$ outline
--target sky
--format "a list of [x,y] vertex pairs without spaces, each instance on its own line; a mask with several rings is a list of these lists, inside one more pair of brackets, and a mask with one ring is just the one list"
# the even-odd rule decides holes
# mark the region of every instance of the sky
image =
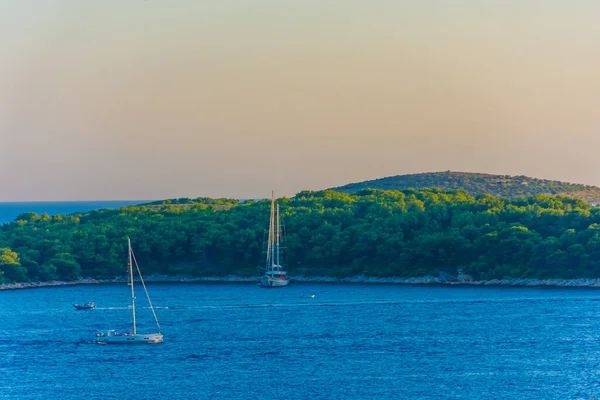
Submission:
[[269,197],[271,190],[288,197],[302,190],[315,190],[392,175],[448,170],[531,176],[600,186],[600,2],[593,0],[373,0],[174,0],[113,0],[91,1],[53,0],[0,0],[0,201],[151,199],[205,196],[247,198]]

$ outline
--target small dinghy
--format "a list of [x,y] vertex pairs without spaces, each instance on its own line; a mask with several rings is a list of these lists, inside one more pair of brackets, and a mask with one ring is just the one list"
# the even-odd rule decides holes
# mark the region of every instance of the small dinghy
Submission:
[[72,305],[78,310],[95,309],[96,307],[94,302],[90,302],[82,305],[76,304]]

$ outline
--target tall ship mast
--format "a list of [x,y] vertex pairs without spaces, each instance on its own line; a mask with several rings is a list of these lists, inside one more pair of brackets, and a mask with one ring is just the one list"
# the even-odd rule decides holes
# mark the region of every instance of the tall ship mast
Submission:
[[290,281],[286,271],[283,270],[280,253],[281,253],[281,229],[279,205],[275,201],[274,192],[272,192],[268,239],[267,248],[267,255],[266,259],[265,272],[263,276],[261,276],[259,286],[266,287],[280,287],[287,286]]

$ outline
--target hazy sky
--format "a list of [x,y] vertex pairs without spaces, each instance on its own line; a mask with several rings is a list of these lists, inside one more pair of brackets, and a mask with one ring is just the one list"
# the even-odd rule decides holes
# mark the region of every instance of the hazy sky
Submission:
[[272,189],[282,195],[397,174],[447,170],[523,175],[600,185],[600,1],[594,0],[389,0],[112,0],[90,1],[62,0],[0,0],[0,201],[114,199],[156,199],[176,197],[219,196],[247,198],[268,197]]

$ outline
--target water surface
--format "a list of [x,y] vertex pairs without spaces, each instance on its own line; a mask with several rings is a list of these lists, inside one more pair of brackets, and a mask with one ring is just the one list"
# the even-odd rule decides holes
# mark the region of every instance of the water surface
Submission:
[[[131,330],[131,315],[127,307],[130,294],[126,285],[95,285],[0,292],[0,398],[15,399],[277,399],[562,399],[600,399],[600,291],[582,289],[417,287],[388,285],[298,284],[279,289],[262,289],[250,284],[152,284],[148,286],[166,339],[162,345],[112,346],[85,344],[97,329]],[[139,291],[138,331],[154,331],[151,314]],[[95,300],[98,310],[76,311],[71,304]]]

